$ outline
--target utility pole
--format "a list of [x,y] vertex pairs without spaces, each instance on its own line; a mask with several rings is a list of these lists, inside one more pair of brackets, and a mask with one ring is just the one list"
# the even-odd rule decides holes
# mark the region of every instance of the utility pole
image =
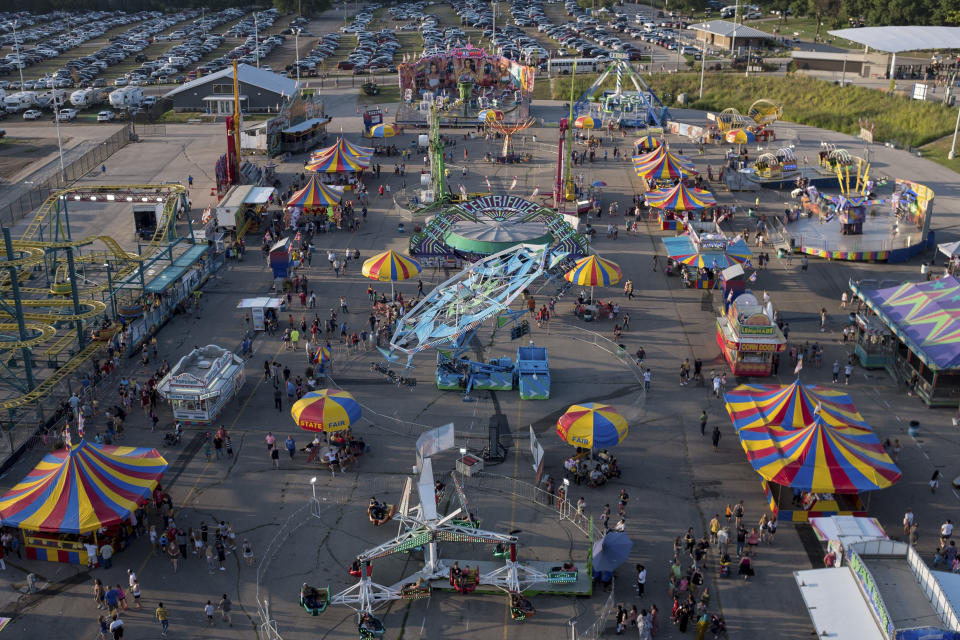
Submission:
[[299,91],[300,85],[300,77],[299,54],[299,36],[301,29],[299,26],[294,29],[295,40],[296,58],[296,65],[297,87]]
[[16,34],[16,19],[10,24],[12,24],[14,40],[17,54],[17,64],[19,72],[20,82],[20,91],[24,91],[23,84],[24,83],[23,76],[23,69],[24,65],[21,53],[21,49],[19,40]]
[[256,67],[259,68],[260,66],[259,45],[258,28],[257,12],[255,10],[254,14],[255,32],[255,51]]
[[958,134],[958,129],[960,129],[960,108],[958,108],[958,115],[953,136],[950,153],[949,151],[948,155],[948,159],[956,159],[956,146]]
[[699,99],[702,99],[703,91],[705,70],[707,54],[706,41],[704,40],[701,46],[701,73],[699,95]]

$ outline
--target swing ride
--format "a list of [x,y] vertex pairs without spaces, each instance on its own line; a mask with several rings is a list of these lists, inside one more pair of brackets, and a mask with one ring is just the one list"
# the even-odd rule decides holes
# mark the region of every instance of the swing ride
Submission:
[[[625,54],[614,54],[614,58],[608,66],[572,107],[573,117],[589,116],[595,119],[601,126],[596,128],[621,127],[665,127],[670,112],[630,63]],[[616,85],[614,90],[599,90],[611,73],[615,74]],[[634,90],[624,90],[624,75],[633,84]]]

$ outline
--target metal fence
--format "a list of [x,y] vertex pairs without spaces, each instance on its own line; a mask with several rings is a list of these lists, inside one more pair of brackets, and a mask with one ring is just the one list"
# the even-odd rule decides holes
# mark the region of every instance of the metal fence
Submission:
[[78,157],[65,164],[62,173],[59,164],[59,160],[54,160],[39,172],[46,173],[30,181],[32,187],[11,203],[0,209],[0,223],[11,226],[38,208],[49,196],[51,192],[64,187],[98,168],[114,153],[128,144],[130,140],[131,126],[128,124],[104,141],[93,146]]

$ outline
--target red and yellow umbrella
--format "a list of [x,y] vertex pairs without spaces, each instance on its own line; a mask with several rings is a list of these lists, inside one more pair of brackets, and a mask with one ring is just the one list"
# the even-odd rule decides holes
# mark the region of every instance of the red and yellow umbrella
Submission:
[[381,281],[399,281],[408,279],[420,273],[421,265],[416,261],[401,254],[390,250],[378,254],[366,260],[362,267],[362,275],[371,279]]
[[573,268],[564,276],[567,281],[580,286],[607,286],[615,284],[622,278],[622,271],[616,263],[599,257],[595,255],[591,255],[576,262]]
[[574,122],[574,127],[582,129],[598,129],[602,128],[602,122],[598,119],[594,118],[591,116],[578,116]]
[[313,362],[319,365],[324,366],[328,364],[332,361],[332,356],[330,350],[325,347],[324,345],[320,345],[313,357]]
[[311,391],[306,394],[291,407],[291,414],[296,423],[304,430],[318,432],[334,432],[346,430],[362,416],[362,409],[350,393],[328,389],[318,391]]
[[599,448],[615,446],[624,440],[628,432],[628,426],[624,417],[613,406],[597,403],[584,403],[571,406],[559,419],[557,425],[557,432],[561,439],[568,444],[584,448]]

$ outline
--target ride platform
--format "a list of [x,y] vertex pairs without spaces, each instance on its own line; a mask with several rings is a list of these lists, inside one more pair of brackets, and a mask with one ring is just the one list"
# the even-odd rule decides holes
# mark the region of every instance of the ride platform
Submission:
[[[578,564],[577,576],[575,581],[554,582],[540,582],[523,591],[524,595],[530,596],[539,595],[586,596],[592,595],[592,581],[590,573],[585,566]],[[450,567],[456,561],[462,569],[468,565],[472,568],[479,567],[480,576],[483,576],[504,566],[503,561],[493,560],[486,560],[448,559],[444,558],[444,563]],[[520,559],[524,565],[547,574],[558,568],[559,562],[555,563]],[[442,576],[429,581],[431,589],[444,591],[457,592],[447,576]],[[503,595],[503,590],[488,584],[481,582],[472,593]]]

